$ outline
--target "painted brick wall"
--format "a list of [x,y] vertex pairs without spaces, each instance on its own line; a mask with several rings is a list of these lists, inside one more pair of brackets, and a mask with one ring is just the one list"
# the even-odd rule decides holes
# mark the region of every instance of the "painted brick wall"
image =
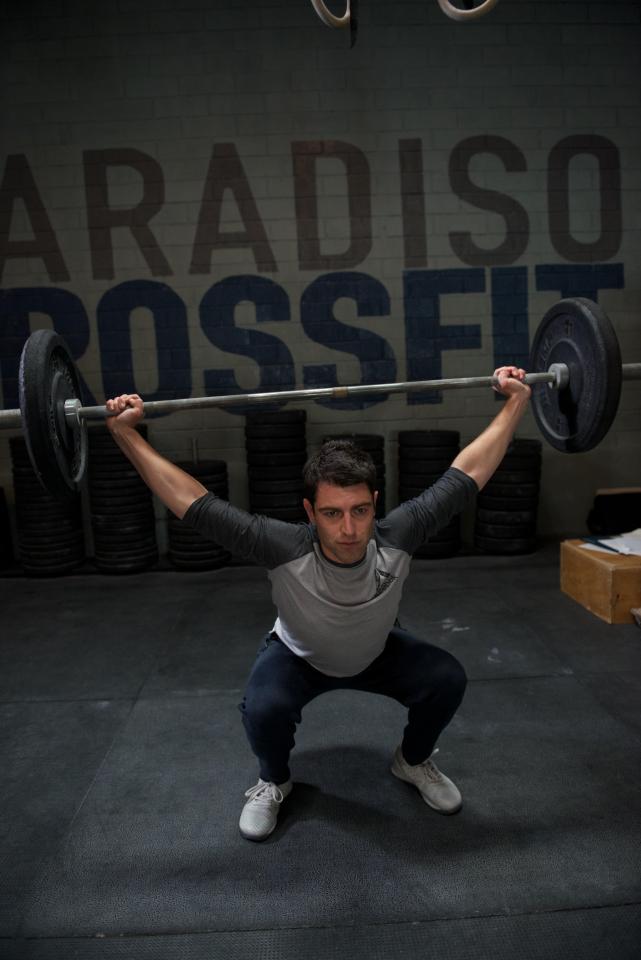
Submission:
[[[362,0],[358,44],[350,51],[346,34],[324,28],[307,0],[123,0],[106,6],[87,0],[27,0],[0,13],[3,130],[0,161],[0,368],[4,407],[16,406],[17,345],[30,329],[51,324],[68,335],[88,390],[98,403],[112,392],[133,388],[148,398],[309,385],[489,374],[499,362],[526,360],[529,342],[542,314],[561,294],[596,296],[613,319],[625,360],[641,360],[641,5],[637,2],[502,0],[494,12],[473,25],[449,22],[433,0]],[[596,451],[573,457],[545,450],[540,530],[546,534],[581,531],[596,487],[641,482],[641,401],[635,384],[626,384],[614,428]],[[307,405],[310,447],[331,429],[384,432],[388,439],[389,496],[393,499],[397,432],[406,427],[456,428],[465,442],[481,430],[498,409],[491,392],[459,391],[419,400],[403,395],[349,409],[317,403]],[[242,417],[227,410],[159,418],[150,425],[153,444],[170,458],[185,459],[196,441],[201,456],[224,456],[229,463],[233,500],[246,504]],[[7,434],[0,435],[0,485],[11,488]],[[537,435],[531,414],[519,435]]]

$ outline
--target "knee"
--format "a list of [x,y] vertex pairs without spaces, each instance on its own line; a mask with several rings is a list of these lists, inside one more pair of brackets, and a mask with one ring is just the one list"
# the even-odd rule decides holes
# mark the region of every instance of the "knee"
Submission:
[[437,664],[431,664],[431,668],[424,676],[424,680],[433,693],[446,697],[453,702],[461,703],[467,684],[467,675],[462,665],[455,657],[443,650],[442,655]]
[[240,709],[244,722],[249,724],[253,729],[268,729],[283,723],[299,722],[300,718],[292,704],[284,697],[278,696],[272,691],[248,692],[240,705]]

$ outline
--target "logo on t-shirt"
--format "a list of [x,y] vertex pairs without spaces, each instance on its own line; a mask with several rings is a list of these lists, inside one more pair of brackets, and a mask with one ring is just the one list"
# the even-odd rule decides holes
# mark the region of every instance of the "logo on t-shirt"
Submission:
[[388,572],[376,569],[375,573],[376,577],[376,586],[375,597],[379,596],[389,588],[397,578]]

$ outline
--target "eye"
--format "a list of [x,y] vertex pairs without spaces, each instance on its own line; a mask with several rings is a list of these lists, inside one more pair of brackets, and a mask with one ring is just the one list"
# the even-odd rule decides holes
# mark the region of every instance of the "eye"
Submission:
[[338,511],[334,510],[326,510],[322,512],[324,516],[329,519],[335,519],[338,515]]
[[359,516],[364,516],[370,513],[370,507],[367,505],[356,508],[355,513]]

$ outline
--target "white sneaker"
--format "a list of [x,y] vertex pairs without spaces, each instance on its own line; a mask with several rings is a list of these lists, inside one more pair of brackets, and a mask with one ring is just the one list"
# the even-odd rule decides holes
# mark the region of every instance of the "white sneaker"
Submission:
[[417,787],[423,799],[430,807],[444,814],[454,814],[462,808],[462,798],[460,792],[454,783],[439,770],[431,758],[417,765],[411,765],[405,762],[400,745],[396,750],[391,767],[391,771],[396,777]]
[[249,798],[242,811],[239,823],[240,832],[247,839],[257,841],[263,840],[272,833],[276,826],[280,805],[293,789],[291,780],[279,785],[259,779],[257,784],[245,792],[245,796]]

